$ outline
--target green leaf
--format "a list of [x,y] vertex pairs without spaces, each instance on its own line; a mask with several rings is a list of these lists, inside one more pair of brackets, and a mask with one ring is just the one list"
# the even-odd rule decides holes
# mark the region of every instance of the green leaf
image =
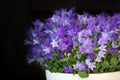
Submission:
[[59,64],[55,63],[52,64],[54,65],[52,66],[59,67]]
[[76,59],[72,57],[71,56],[69,61],[74,64],[76,61]]
[[89,76],[87,72],[83,71],[78,71],[78,75],[82,78],[85,78]]
[[57,72],[57,68],[56,67],[52,67],[50,71],[53,72]]
[[63,68],[59,68],[58,71],[59,72],[63,72]]
[[67,54],[68,58],[71,56],[71,53],[69,53]]
[[60,62],[67,62],[69,58],[64,58],[59,61]]
[[113,66],[117,66],[117,65],[119,61],[116,57],[113,57],[111,60],[110,64]]
[[109,67],[109,62],[108,61],[104,61],[102,65],[102,67],[106,68]]
[[95,73],[99,73],[101,68],[100,67],[102,66],[101,63],[97,63],[96,66],[96,68],[92,71]]
[[98,69],[95,68],[93,71],[94,73],[98,73]]
[[104,72],[103,69],[100,69],[100,73],[103,73]]

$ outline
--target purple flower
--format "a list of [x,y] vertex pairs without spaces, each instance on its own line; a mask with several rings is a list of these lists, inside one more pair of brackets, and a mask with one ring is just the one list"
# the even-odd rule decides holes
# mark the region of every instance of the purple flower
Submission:
[[101,32],[103,40],[104,39],[108,39],[109,35],[107,31],[103,32]]
[[54,15],[53,15],[51,19],[54,23],[58,23],[58,22],[60,18],[60,16]]
[[79,51],[83,53],[89,53],[93,52],[94,48],[94,44],[92,43],[92,39],[88,38],[84,41],[83,42],[81,46],[79,46]]
[[98,62],[100,62],[102,57],[106,57],[105,56],[107,50],[106,49],[106,45],[103,43],[101,44],[100,45],[98,53],[98,56],[96,60]]
[[32,46],[29,50],[29,54],[32,56],[30,57],[39,58],[42,51],[41,47],[36,45]]
[[82,28],[83,27],[79,27],[76,23],[74,26],[70,26],[73,27],[73,30],[76,35]]
[[64,41],[67,45],[71,46],[73,44],[72,37],[71,36],[67,36],[63,38],[63,43]]
[[110,36],[109,40],[114,41],[118,38],[119,35],[116,33],[112,33],[108,36]]
[[65,66],[64,68],[64,72],[67,73],[72,73],[73,71],[72,67],[70,66]]
[[63,37],[66,33],[66,28],[65,28],[62,26],[59,27],[55,29],[54,30],[55,33],[53,34],[55,34],[59,37]]
[[90,29],[88,30],[83,30],[78,33],[78,41],[81,43],[83,43],[85,38],[91,36],[92,34],[91,30]]
[[74,16],[76,13],[75,12],[75,8],[74,7],[70,9],[67,14],[68,18],[74,18]]
[[86,24],[88,21],[87,15],[83,14],[85,15],[77,15],[78,19],[81,23]]
[[45,54],[50,53],[50,48],[49,47],[45,45],[41,45],[42,50]]
[[98,40],[98,44],[100,45],[107,44],[107,41],[109,40],[101,38]]
[[53,59],[53,55],[49,53],[44,55],[46,56],[43,58],[48,59]]
[[36,22],[33,22],[33,24],[35,28],[32,30],[31,31],[34,38],[36,37],[43,36],[45,35],[43,31],[41,31],[45,29],[44,24],[45,23],[43,23],[38,20],[34,21]]
[[74,66],[73,64],[74,68],[74,69],[85,70],[87,70],[87,68],[84,63],[85,62],[81,62],[77,61],[77,62]]
[[106,32],[101,32],[101,36],[98,42],[99,45],[103,45],[108,43],[107,42],[109,38],[108,32],[104,31]]
[[38,20],[36,20],[33,22],[32,22],[35,28],[38,28],[36,29],[41,30],[42,29],[44,25],[41,21],[37,19]]
[[60,42],[59,41],[58,48],[59,49],[62,51],[66,50],[68,47],[68,45],[66,43]]
[[68,30],[68,35],[72,36],[73,35],[76,33],[73,31],[73,29],[70,30]]
[[72,48],[70,45],[66,50],[67,53],[71,52]]
[[60,53],[60,58],[64,58],[64,54],[62,53]]
[[93,42],[95,46],[97,44],[98,40],[98,38],[94,38],[94,42]]
[[95,59],[95,55],[92,53],[88,53],[88,58],[86,58],[92,60]]
[[108,52],[112,54],[115,54],[117,49],[115,48],[108,48]]
[[52,16],[51,20],[55,23],[59,24],[57,25],[65,26],[69,26],[70,24],[70,18],[69,20],[70,14],[68,17],[68,12],[67,11],[62,9],[61,11],[56,11],[57,14]]

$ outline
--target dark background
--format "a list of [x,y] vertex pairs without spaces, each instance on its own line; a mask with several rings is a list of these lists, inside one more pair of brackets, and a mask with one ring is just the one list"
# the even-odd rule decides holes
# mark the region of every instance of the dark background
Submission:
[[97,14],[102,12],[106,12],[110,14],[117,12],[120,12],[120,0],[6,0],[2,1],[2,0],[0,2],[0,17],[1,21],[0,30],[0,40],[3,40],[1,41],[0,42],[1,47],[0,50],[0,55],[1,55],[0,59],[1,59],[0,63],[2,68],[1,67],[0,73],[2,73],[2,76],[0,77],[5,78],[0,80],[4,80],[8,78],[11,79],[17,79],[38,80],[45,80],[45,74],[43,70],[41,70],[40,66],[34,63],[30,65],[28,65],[26,60],[27,46],[23,45],[24,41],[24,40],[26,37],[26,30],[32,26],[31,23],[33,21],[36,19],[39,19],[43,21],[49,17],[53,14],[53,10],[61,8],[65,8],[69,9],[73,7],[76,7],[76,11],[79,13],[81,13],[84,11],[88,12],[92,14]]

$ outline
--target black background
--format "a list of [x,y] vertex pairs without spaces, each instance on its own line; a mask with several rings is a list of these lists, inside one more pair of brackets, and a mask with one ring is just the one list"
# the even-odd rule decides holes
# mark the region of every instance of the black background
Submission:
[[43,21],[49,17],[53,14],[53,10],[61,8],[65,8],[69,9],[73,7],[76,7],[76,11],[79,13],[81,13],[84,11],[88,12],[92,14],[97,14],[102,12],[106,12],[110,14],[117,12],[120,12],[120,0],[6,0],[2,1],[2,0],[0,2],[0,17],[1,21],[0,30],[0,47],[1,45],[0,52],[0,60],[1,58],[0,64],[1,68],[0,73],[3,75],[0,77],[5,78],[0,80],[4,80],[8,78],[11,79],[17,79],[38,80],[45,80],[45,74],[43,70],[41,70],[40,66],[34,63],[30,65],[28,65],[26,60],[27,46],[23,45],[24,41],[24,40],[26,37],[26,30],[32,26],[31,23],[33,21],[36,19],[39,19]]

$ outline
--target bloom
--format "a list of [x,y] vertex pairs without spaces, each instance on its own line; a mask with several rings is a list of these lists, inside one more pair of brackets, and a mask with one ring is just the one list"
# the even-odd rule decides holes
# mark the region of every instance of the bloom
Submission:
[[72,67],[70,66],[65,66],[64,68],[64,72],[67,73],[72,73],[73,71]]
[[104,58],[107,50],[106,49],[106,45],[105,44],[101,44],[99,48],[98,56],[102,58],[103,56]]
[[43,58],[48,59],[53,59],[53,55],[49,53],[44,55],[46,56]]
[[106,52],[102,51],[99,51],[98,54],[99,57],[105,57]]
[[85,62],[81,62],[77,61],[77,62],[74,66],[73,64],[74,69],[85,70],[87,70],[87,68],[84,63]]
[[119,34],[118,36],[118,33],[113,32],[109,34],[111,35],[108,36],[110,36],[109,40],[114,41],[118,38]]
[[79,46],[79,51],[83,53],[89,53],[93,52],[94,46],[93,42],[92,44],[92,39],[88,38],[84,41],[83,42],[81,46]]
[[112,54],[115,54],[117,49],[115,48],[108,48],[108,52]]
[[54,38],[51,43],[51,44],[53,48],[58,47],[58,43]]
[[[25,44],[29,45],[30,49],[29,49],[27,57],[28,63],[35,61],[39,62],[46,69],[57,72],[58,71],[67,73],[71,73],[80,71],[85,72],[83,71],[93,72],[97,71],[97,72],[101,71],[99,68],[103,69],[103,65],[108,63],[112,66],[111,60],[117,59],[116,60],[116,64],[118,60],[119,62],[120,56],[120,14],[115,14],[111,16],[105,13],[94,16],[87,13],[80,15],[74,12],[74,8],[68,11],[65,9],[59,9],[61,10],[56,10],[53,15],[44,22],[44,23],[39,20],[36,20],[32,22],[34,28],[30,28],[27,32],[28,39],[25,40]],[[116,69],[114,70],[119,70],[115,67]],[[109,70],[111,69],[107,69],[105,71]]]
[[86,58],[92,60],[95,59],[95,55],[92,53],[88,53],[88,58]]
[[101,62],[102,60],[101,61],[102,57],[100,56],[96,56],[98,57],[94,60],[97,62]]
[[95,62],[91,62],[91,60],[90,59],[86,59],[86,64],[87,64],[89,69],[93,70],[96,66],[95,64],[97,64]]

